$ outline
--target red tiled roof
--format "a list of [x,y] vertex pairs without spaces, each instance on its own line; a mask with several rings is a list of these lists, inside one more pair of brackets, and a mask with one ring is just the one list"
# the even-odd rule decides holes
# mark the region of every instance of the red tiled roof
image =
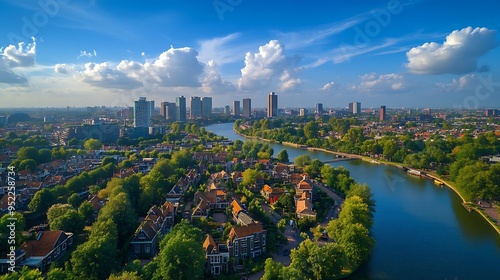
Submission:
[[44,231],[40,232],[36,240],[30,240],[24,243],[22,247],[26,252],[26,257],[35,256],[45,256],[50,253],[50,251],[54,249],[58,240],[63,236],[67,238],[63,231],[59,230],[55,231]]
[[253,234],[258,233],[263,231],[263,227],[262,224],[258,223],[253,223],[248,225],[237,227],[233,227],[231,230],[229,235],[231,240],[235,238],[239,238],[249,236]]

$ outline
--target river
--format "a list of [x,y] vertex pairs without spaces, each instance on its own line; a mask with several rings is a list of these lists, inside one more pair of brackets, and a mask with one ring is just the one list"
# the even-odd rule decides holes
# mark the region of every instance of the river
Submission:
[[[475,280],[500,279],[500,236],[476,211],[469,212],[462,206],[459,196],[447,187],[439,187],[429,180],[411,176],[396,168],[379,164],[372,164],[359,160],[330,163],[336,167],[342,165],[350,171],[351,175],[356,181],[367,184],[371,187],[376,203],[376,211],[371,232],[376,241],[376,245],[369,260],[347,279],[423,279],[459,280],[468,279]],[[314,159],[325,160],[332,159],[333,155],[322,152],[314,152],[277,144],[271,144],[275,156],[281,149],[286,149],[292,162],[297,155],[308,154]],[[232,140],[246,140],[234,132],[232,123],[210,125],[205,129]]]

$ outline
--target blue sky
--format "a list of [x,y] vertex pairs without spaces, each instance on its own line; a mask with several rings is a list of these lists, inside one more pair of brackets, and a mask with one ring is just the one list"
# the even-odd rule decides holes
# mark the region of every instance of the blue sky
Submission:
[[252,98],[253,107],[264,107],[267,93],[274,91],[279,95],[279,107],[314,107],[314,103],[321,102],[327,107],[346,107],[348,102],[359,101],[365,109],[385,105],[389,107],[462,107],[481,108],[500,107],[500,63],[498,1],[424,1],[412,0],[360,1],[319,1],[203,0],[136,1],[16,0],[0,0],[2,19],[0,27],[0,107],[43,107],[104,105],[109,106],[129,106],[141,95],[157,101],[174,101],[176,96],[212,96],[214,106],[223,106],[244,98]]

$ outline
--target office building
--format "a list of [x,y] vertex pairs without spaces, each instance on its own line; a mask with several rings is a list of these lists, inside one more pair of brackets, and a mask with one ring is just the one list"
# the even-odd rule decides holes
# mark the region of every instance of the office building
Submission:
[[270,118],[277,117],[278,115],[278,96],[274,93],[276,92],[270,92],[268,96],[267,103],[267,117]]
[[351,102],[353,103],[349,103],[349,112],[353,114],[360,114],[361,112],[361,103],[359,102]]
[[168,103],[169,102],[161,102],[160,105],[160,115],[164,117],[165,119],[166,117],[166,107]]
[[386,119],[386,106],[382,106],[380,107],[379,116],[379,120],[381,121],[385,121]]
[[185,122],[186,120],[186,98],[183,96],[179,96],[181,97],[176,97],[176,120],[178,121]]
[[200,97],[194,96],[196,97],[190,97],[190,119],[192,119],[201,118],[201,114],[202,106]]
[[165,114],[165,118],[166,120],[173,121],[177,120],[177,108],[175,103],[171,102],[164,102],[166,103],[164,108]]
[[300,108],[299,111],[299,116],[305,116],[307,112],[306,109],[302,108]]
[[500,115],[500,110],[494,109],[486,109],[485,112],[485,116],[489,117],[490,116],[496,116]]
[[228,105],[227,104],[224,108],[224,114],[226,115],[230,115],[231,113],[231,107]]
[[320,115],[323,114],[323,104],[321,103],[317,103],[316,106],[316,113]]
[[233,101],[233,116],[239,116],[240,114],[240,101]]
[[245,118],[250,118],[251,116],[251,100],[250,98],[246,98],[244,99],[243,100],[243,109],[242,116]]
[[201,113],[202,117],[208,118],[209,117],[212,115],[212,98],[210,97],[203,97],[201,100]]
[[149,100],[151,101],[147,101],[149,102],[150,116],[150,117],[155,115],[155,101],[153,100]]
[[134,102],[134,127],[150,127],[151,110],[150,105],[151,107],[151,102],[146,100],[146,97],[140,97],[139,100]]

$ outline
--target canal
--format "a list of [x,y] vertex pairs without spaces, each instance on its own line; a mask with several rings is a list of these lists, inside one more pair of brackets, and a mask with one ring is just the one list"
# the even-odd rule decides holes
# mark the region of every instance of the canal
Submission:
[[[393,167],[355,160],[331,163],[332,167],[343,166],[348,169],[355,180],[370,185],[376,201],[376,211],[371,233],[377,242],[371,258],[364,264],[348,279],[429,279],[454,280],[471,279],[475,280],[500,279],[500,235],[476,212],[469,212],[462,206],[459,196],[448,188],[435,185],[432,181],[411,176]],[[332,159],[333,155],[322,152],[314,152],[277,144],[271,144],[275,156],[281,149],[286,149],[292,162],[295,157],[308,153],[313,159],[326,160]],[[234,132],[232,123],[210,125],[205,129],[232,140],[246,140]]]

